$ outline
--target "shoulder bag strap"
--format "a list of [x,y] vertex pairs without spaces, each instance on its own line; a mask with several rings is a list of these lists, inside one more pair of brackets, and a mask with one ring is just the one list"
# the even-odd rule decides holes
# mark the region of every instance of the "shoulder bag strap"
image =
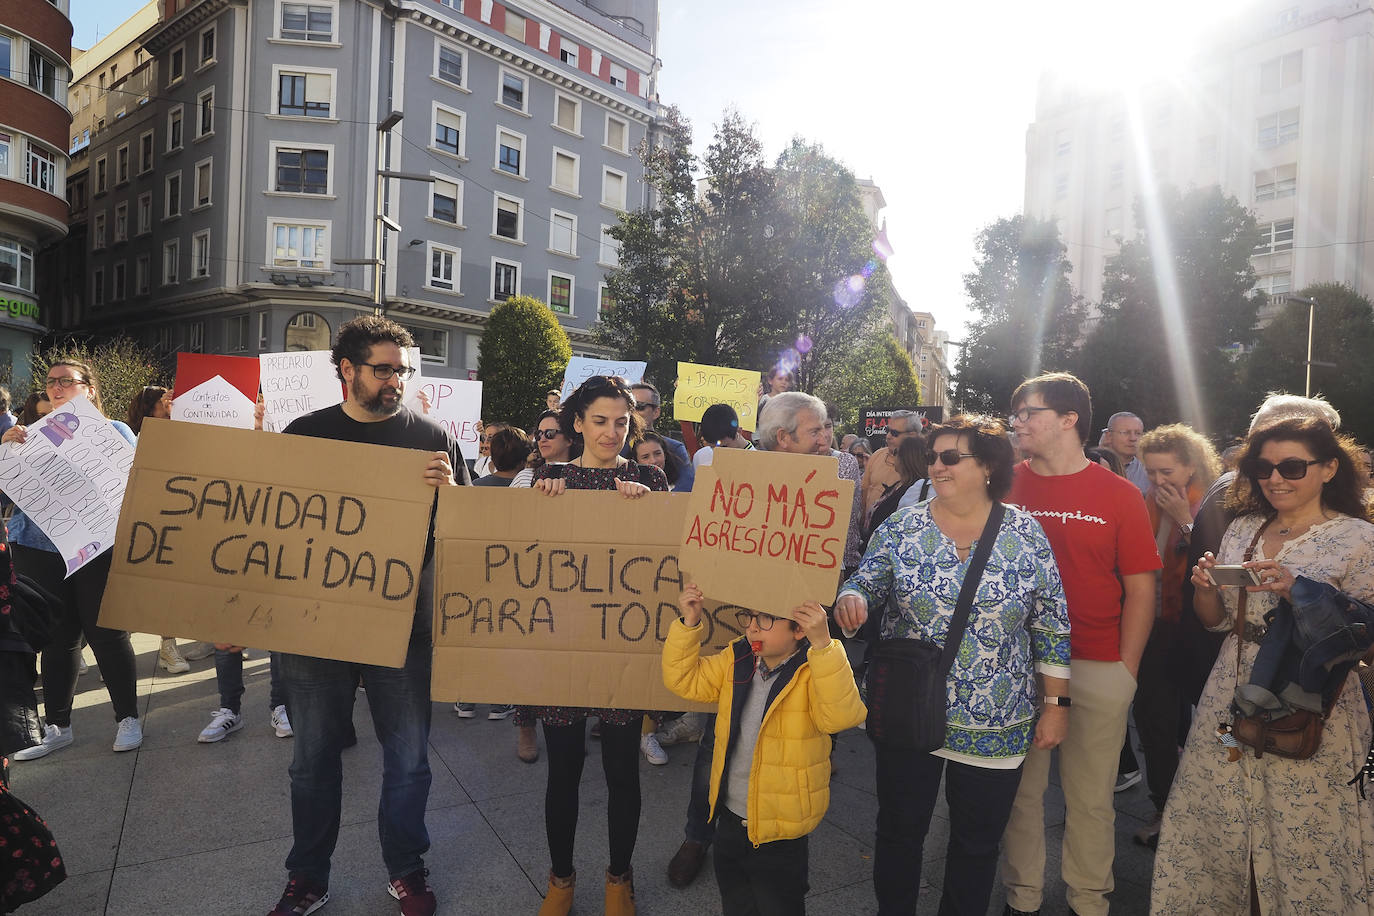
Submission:
[[1005,506],[1000,502],[994,502],[960,589],[955,612],[947,634],[940,662],[940,679],[947,678],[959,648],[971,609],[973,599],[1005,512]]
[[[1246,612],[1248,589],[1242,586],[1237,597],[1237,612],[1233,630],[1236,637],[1236,673],[1237,689],[1240,684],[1240,674]],[[1243,554],[1243,562],[1248,562],[1252,560],[1260,540],[1268,526],[1270,520],[1266,520],[1257,531]]]

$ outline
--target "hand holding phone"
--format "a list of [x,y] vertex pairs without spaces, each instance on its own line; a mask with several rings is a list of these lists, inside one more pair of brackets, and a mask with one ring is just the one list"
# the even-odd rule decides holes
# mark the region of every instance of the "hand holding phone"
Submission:
[[1224,588],[1235,588],[1261,585],[1261,580],[1254,570],[1241,565],[1215,565],[1203,571],[1214,586]]

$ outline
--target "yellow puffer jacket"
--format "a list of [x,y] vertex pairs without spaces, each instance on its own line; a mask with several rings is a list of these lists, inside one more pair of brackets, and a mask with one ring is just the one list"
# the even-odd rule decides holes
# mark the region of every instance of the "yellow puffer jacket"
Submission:
[[[867,716],[844,649],[837,640],[793,657],[769,682],[770,695],[751,767],[747,805],[747,834],[753,845],[805,836],[816,828],[828,808],[829,794],[831,735],[856,726]],[[704,623],[690,629],[679,619],[672,624],[663,649],[662,664],[665,685],[682,698],[718,705],[710,786],[710,812],[714,819],[731,742],[734,717],[743,704],[744,692],[736,695],[735,684],[750,682],[755,664],[747,639],[737,639],[718,654],[701,659],[700,647],[705,631]]]

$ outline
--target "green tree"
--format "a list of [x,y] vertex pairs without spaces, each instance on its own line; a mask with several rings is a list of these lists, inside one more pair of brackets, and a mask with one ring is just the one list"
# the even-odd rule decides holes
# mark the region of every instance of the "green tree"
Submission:
[[121,335],[98,342],[70,340],[57,343],[34,354],[32,361],[32,390],[42,391],[49,368],[58,360],[75,360],[92,366],[96,373],[105,414],[112,419],[125,420],[132,398],[148,384],[170,386],[170,378],[152,349],[126,336]]
[[1082,301],[1071,288],[1069,278],[1072,268],[1055,222],[1018,215],[998,220],[984,228],[977,237],[974,269],[963,277],[970,308],[979,317],[970,323],[956,368],[957,398],[960,409],[1000,415],[1006,409],[1008,398],[1020,382],[1043,371],[1065,368],[1077,342],[1084,311]]
[[860,411],[867,407],[885,407],[891,405],[918,406],[921,398],[920,384],[910,357],[888,329],[878,333],[870,333],[860,341],[860,345],[849,350],[849,359],[819,385],[813,393],[839,408],[841,425],[845,431],[857,431]]
[[1172,188],[1161,189],[1155,199],[1137,201],[1136,220],[1140,234],[1109,259],[1105,271],[1101,315],[1088,336],[1075,368],[1093,392],[1096,427],[1115,411],[1130,410],[1141,416],[1147,428],[1179,420],[1206,432],[1230,428],[1254,406],[1246,403],[1238,382],[1238,365],[1230,355],[1253,339],[1257,309],[1262,297],[1253,291],[1257,279],[1250,260],[1259,237],[1254,215],[1215,186],[1181,193]]
[[559,386],[572,354],[569,338],[546,303],[527,296],[517,296],[504,301],[492,309],[489,322],[479,344],[478,374],[483,383],[483,412],[485,417],[531,428],[535,417],[544,409],[546,391]]
[[[1326,397],[1342,415],[1342,429],[1366,445],[1374,443],[1374,401],[1370,397],[1369,383],[1360,369],[1374,348],[1374,311],[1369,300],[1343,284],[1317,284],[1301,290],[1300,296],[1317,300],[1313,338],[1312,360],[1335,366],[1312,366],[1312,392]],[[1309,305],[1291,300],[1283,304],[1269,325],[1260,331],[1253,350],[1245,357],[1241,372],[1242,388],[1253,412],[1269,391],[1304,392],[1309,316]],[[1235,434],[1243,433],[1246,426],[1241,422],[1226,431]]]

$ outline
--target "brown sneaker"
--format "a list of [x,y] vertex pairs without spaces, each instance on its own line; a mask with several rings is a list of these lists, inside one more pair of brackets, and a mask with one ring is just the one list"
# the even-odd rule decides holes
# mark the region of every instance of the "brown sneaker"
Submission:
[[701,842],[686,840],[670,861],[667,871],[668,882],[676,888],[686,888],[695,880],[704,863],[708,846]]
[[535,727],[531,725],[522,725],[518,727],[517,755],[520,760],[527,763],[535,763],[539,758],[539,751]]

